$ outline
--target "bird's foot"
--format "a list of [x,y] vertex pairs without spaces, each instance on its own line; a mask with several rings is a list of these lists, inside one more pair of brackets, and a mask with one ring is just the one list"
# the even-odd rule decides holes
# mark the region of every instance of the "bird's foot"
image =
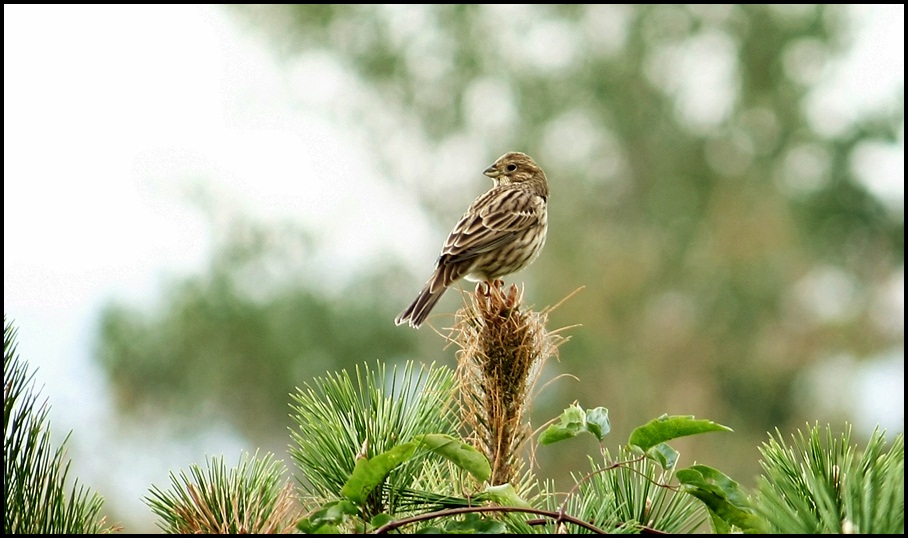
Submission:
[[518,302],[518,298],[519,290],[516,284],[512,284],[508,289],[507,294],[505,298],[505,304],[508,309],[513,309]]
[[475,290],[475,294],[479,297],[484,297],[488,298],[490,294],[491,288],[488,282],[477,282]]
[[504,289],[504,281],[500,279],[495,279],[490,281],[477,282],[475,290],[475,295],[478,300],[476,304],[480,305],[480,308],[484,316],[493,315],[507,318],[512,310],[518,309],[522,299],[520,289],[515,283]]
[[494,279],[489,281],[481,281],[477,283],[475,293],[487,298],[491,296],[493,292],[502,293],[502,287],[505,282],[501,279]]

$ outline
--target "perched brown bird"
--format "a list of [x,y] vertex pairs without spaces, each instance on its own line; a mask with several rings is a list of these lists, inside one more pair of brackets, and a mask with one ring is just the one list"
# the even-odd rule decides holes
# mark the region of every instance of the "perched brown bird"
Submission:
[[409,322],[410,326],[419,328],[449,286],[462,278],[473,281],[484,281],[491,284],[494,279],[521,270],[535,260],[544,245],[547,231],[547,208],[548,186],[544,171],[526,153],[508,152],[482,173],[493,180],[493,187],[474,201],[449,234],[435,265],[435,270],[418,296],[394,321],[398,325]]

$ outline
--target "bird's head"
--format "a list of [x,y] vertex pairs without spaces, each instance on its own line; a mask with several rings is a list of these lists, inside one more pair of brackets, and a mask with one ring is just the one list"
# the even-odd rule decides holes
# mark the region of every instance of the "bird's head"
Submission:
[[545,174],[532,158],[525,154],[520,152],[508,152],[503,155],[493,164],[482,172],[483,174],[493,179],[495,186],[521,183],[535,180],[545,182]]

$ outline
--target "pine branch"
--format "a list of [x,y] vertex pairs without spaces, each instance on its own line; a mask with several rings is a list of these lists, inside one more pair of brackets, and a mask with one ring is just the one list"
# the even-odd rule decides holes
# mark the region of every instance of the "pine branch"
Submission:
[[4,534],[77,534],[110,532],[116,529],[106,524],[104,518],[98,515],[104,500],[73,479],[71,489],[67,492],[66,487],[70,463],[65,456],[66,437],[59,448],[54,449],[51,441],[48,404],[46,400],[40,402],[39,391],[34,388],[34,373],[29,373],[28,363],[20,360],[16,351],[16,329],[4,318],[4,501],[5,507]]

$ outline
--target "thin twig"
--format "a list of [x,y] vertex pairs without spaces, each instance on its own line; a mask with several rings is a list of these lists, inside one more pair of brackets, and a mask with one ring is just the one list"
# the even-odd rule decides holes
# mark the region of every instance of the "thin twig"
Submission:
[[507,506],[485,506],[483,507],[466,507],[442,510],[414,516],[390,522],[372,531],[373,534],[383,534],[403,526],[413,523],[448,516],[469,513],[496,512],[514,512],[535,514],[553,519],[555,523],[565,521],[579,526],[597,534],[608,534],[607,532],[591,524],[571,516],[552,511],[530,508]]
[[630,464],[639,462],[643,460],[646,456],[640,456],[631,460],[620,462],[615,462],[605,467],[589,473],[575,483],[565,496],[565,498],[558,511],[559,514],[563,514],[569,499],[579,488],[583,483],[598,474]]

